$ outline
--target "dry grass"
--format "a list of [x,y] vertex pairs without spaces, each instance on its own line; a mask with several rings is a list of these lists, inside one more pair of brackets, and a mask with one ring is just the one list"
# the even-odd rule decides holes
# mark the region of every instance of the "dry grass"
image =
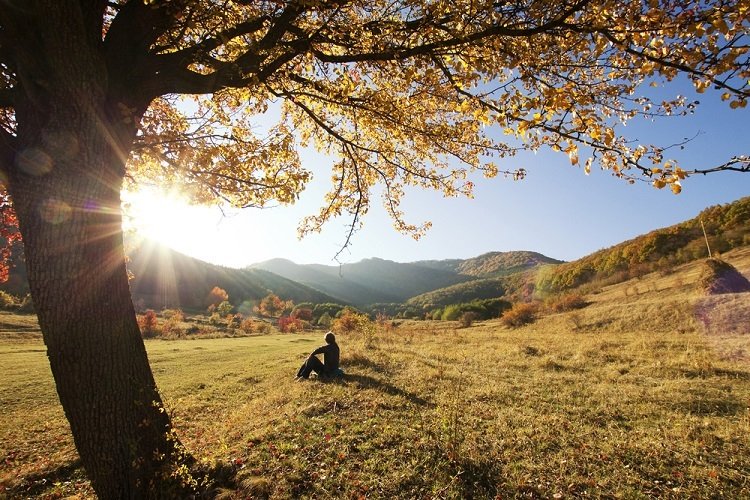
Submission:
[[[444,498],[527,497],[531,498],[608,497],[747,498],[750,494],[750,338],[744,311],[750,310],[748,294],[724,297],[708,304],[688,283],[692,269],[688,265],[666,276],[655,275],[609,288],[586,299],[593,303],[584,309],[545,316],[532,325],[510,330],[496,321],[478,322],[468,329],[451,322],[405,322],[390,332],[366,337],[355,334],[340,336],[346,377],[339,381],[294,383],[292,376],[305,354],[321,342],[320,334],[146,342],[154,372],[186,447],[205,462],[229,464],[237,473],[235,483],[219,493],[220,498]],[[91,495],[80,468],[54,391],[39,334],[15,335],[0,345],[6,373],[0,385],[3,413],[0,422],[0,483],[9,497]]]

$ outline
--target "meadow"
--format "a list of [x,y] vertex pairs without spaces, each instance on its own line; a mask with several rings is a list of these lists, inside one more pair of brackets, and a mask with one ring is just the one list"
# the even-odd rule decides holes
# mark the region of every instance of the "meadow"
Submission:
[[[696,269],[688,264],[667,275],[656,274],[604,289],[588,297],[590,304],[584,309],[545,315],[532,324],[511,330],[496,319],[461,328],[454,322],[413,321],[373,332],[339,335],[345,377],[339,380],[295,382],[293,375],[306,354],[322,342],[322,332],[230,338],[145,341],[156,379],[185,448],[207,464],[221,464],[236,473],[234,481],[213,493],[219,498],[651,498],[750,498],[750,306],[750,293],[701,298],[692,284]],[[4,371],[0,384],[0,498],[94,496],[80,467],[51,378],[44,347],[31,316],[0,314],[0,355]]]

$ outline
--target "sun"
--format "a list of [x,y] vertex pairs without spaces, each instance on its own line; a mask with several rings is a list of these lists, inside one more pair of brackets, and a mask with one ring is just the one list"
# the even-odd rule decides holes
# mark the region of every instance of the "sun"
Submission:
[[276,252],[272,244],[257,245],[257,234],[267,234],[271,229],[260,225],[260,214],[256,212],[252,218],[244,216],[238,211],[223,207],[199,205],[190,202],[188,197],[178,191],[163,191],[155,187],[142,187],[136,191],[123,191],[121,195],[123,210],[123,230],[150,241],[170,248],[186,255],[215,264],[238,268],[274,257]]
[[125,215],[123,226],[126,231],[131,230],[135,231],[138,235],[175,249],[182,247],[190,240],[194,240],[194,236],[189,227],[189,218],[188,213],[197,207],[192,206],[177,192],[164,192],[149,188],[143,188],[134,192],[122,191],[123,210]]

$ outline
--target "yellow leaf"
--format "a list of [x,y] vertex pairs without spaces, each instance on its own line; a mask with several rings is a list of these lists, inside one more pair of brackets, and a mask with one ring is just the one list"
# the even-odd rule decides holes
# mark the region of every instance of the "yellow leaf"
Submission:
[[677,182],[672,183],[670,187],[673,193],[675,194],[679,194],[681,192],[681,188],[682,189],[680,184],[679,181],[675,181]]

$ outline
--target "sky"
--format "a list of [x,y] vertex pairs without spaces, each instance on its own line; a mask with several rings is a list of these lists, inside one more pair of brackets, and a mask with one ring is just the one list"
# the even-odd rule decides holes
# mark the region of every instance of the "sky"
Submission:
[[[185,254],[216,264],[239,268],[274,258],[285,258],[300,264],[338,265],[375,257],[401,262],[431,259],[470,258],[492,251],[532,250],[560,260],[573,260],[645,233],[692,218],[708,206],[727,203],[750,194],[750,173],[717,173],[683,180],[683,193],[674,196],[668,188],[658,190],[645,183],[630,184],[594,167],[587,177],[580,167],[573,167],[565,154],[544,151],[503,160],[499,167],[510,170],[523,167],[529,175],[521,182],[501,177],[477,181],[474,199],[444,198],[439,194],[415,189],[408,192],[402,205],[408,222],[417,224],[430,220],[433,228],[418,241],[396,231],[378,200],[374,199],[363,228],[355,234],[349,246],[341,251],[346,238],[348,219],[330,221],[322,233],[297,239],[297,227],[302,217],[316,213],[328,188],[332,160],[309,150],[302,152],[302,162],[315,175],[295,205],[243,210],[188,205],[183,199],[169,193],[146,191],[136,196],[130,216],[139,234],[157,240]],[[656,121],[634,120],[624,130],[628,137],[646,143],[669,145],[697,135],[683,150],[671,150],[664,158],[675,158],[683,168],[715,166],[735,155],[750,155],[750,108],[733,110],[714,93],[696,94],[687,86],[659,90],[671,96],[680,93],[701,102],[693,116],[664,118]]]

